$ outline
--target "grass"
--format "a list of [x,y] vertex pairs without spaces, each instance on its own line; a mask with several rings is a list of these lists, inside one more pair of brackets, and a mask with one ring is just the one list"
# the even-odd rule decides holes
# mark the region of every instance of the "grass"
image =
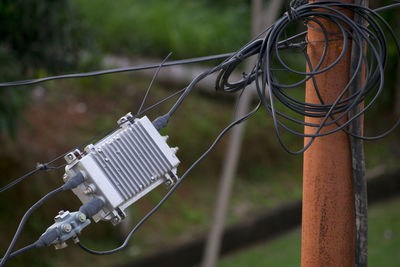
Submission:
[[[396,267],[400,261],[400,255],[398,252],[400,245],[400,214],[398,211],[400,204],[400,197],[385,203],[381,203],[374,206],[369,210],[369,239],[368,266]],[[301,246],[301,233],[299,228],[273,241],[250,248],[223,258],[219,262],[218,267],[232,267],[251,266],[255,267],[260,266],[273,266],[277,267],[282,266],[300,266]]]
[[[120,74],[112,76],[76,81],[61,81],[43,85],[45,89],[44,97],[34,102],[25,115],[30,124],[18,134],[18,143],[9,142],[0,153],[2,174],[10,180],[32,167],[36,161],[44,162],[51,158],[115,125],[117,119],[128,112],[137,110],[140,100],[149,81],[132,74]],[[83,254],[79,249],[73,248],[55,253],[47,248],[26,255],[15,261],[15,266],[25,265],[34,258],[34,266],[62,266],[62,262],[67,261],[78,264],[95,261],[98,266],[111,266],[117,262],[142,256],[161,249],[174,243],[190,239],[193,235],[205,233],[208,229],[217,190],[221,168],[227,142],[225,137],[216,148],[188,177],[167,203],[137,233],[129,244],[129,248],[120,254],[109,256],[103,260]],[[301,190],[302,156],[291,156],[284,152],[273,133],[271,120],[266,111],[262,109],[248,121],[241,157],[229,209],[228,223],[235,223],[260,211],[301,198]],[[193,92],[185,101],[163,133],[170,135],[169,144],[180,147],[178,155],[182,162],[178,169],[179,176],[203,152],[207,149],[214,138],[232,117],[233,102],[223,101],[203,97]],[[50,172],[44,173],[0,196],[1,219],[0,227],[6,233],[0,242],[3,250],[16,226],[16,218],[47,190],[61,184],[62,170],[55,173]],[[48,226],[59,209],[75,210],[79,205],[79,201],[71,194],[55,199],[45,208],[40,210],[29,222],[27,230],[21,240],[24,244],[32,241]],[[82,239],[84,243],[98,249],[111,248],[119,244],[121,231],[106,223],[99,223],[85,229]],[[370,162],[374,166],[390,162],[394,165],[397,159],[388,146],[397,142],[394,135],[388,138],[375,143],[366,143],[367,167]],[[131,210],[133,224],[149,211],[165,192],[165,188],[160,188],[134,205]],[[147,103],[154,103],[172,92],[156,84]],[[150,118],[154,118],[167,111],[171,102],[148,114]],[[283,138],[290,145],[299,145],[298,140],[285,134]],[[82,113],[77,112],[76,107],[78,103],[86,105],[86,111]],[[282,257],[287,262],[292,258]]]

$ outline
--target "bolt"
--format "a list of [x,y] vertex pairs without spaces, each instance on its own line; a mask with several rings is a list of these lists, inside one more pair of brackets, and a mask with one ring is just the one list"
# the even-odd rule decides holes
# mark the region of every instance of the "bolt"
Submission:
[[87,189],[82,192],[86,195],[87,195],[92,193],[93,191],[91,187],[88,187]]
[[78,220],[83,223],[83,222],[87,221],[85,220],[87,219],[85,214],[83,213],[79,213],[77,216]]
[[58,214],[60,215],[60,216],[64,214],[64,210],[60,210]]
[[177,147],[173,147],[175,148],[171,148],[172,152],[175,154],[178,152],[179,148]]
[[114,217],[112,220],[113,225],[114,224],[117,224],[119,222],[119,218],[118,217]]
[[76,244],[79,243],[79,239],[78,236],[74,236],[73,238],[73,242]]
[[66,248],[68,246],[66,242],[61,242],[63,243],[57,243],[54,245],[57,250],[60,249]]
[[71,232],[72,228],[71,224],[67,223],[62,225],[62,230],[66,233],[67,233]]
[[67,155],[68,159],[72,160],[73,159],[73,155],[71,154],[69,154]]
[[63,181],[66,182],[67,182],[67,181],[69,178],[69,176],[65,173],[63,176]]
[[167,180],[165,184],[168,186],[171,186],[172,183],[171,180]]

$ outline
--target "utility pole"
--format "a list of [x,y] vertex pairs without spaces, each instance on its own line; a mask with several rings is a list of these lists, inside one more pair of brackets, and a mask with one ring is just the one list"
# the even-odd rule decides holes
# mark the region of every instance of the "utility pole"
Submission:
[[[303,171],[303,205],[302,228],[302,248],[301,263],[302,267],[329,266],[354,266],[355,260],[355,220],[352,169],[352,159],[348,135],[343,130],[333,134],[317,138],[304,154]],[[337,65],[325,72],[314,76],[322,98],[326,103],[333,103],[349,81],[351,46],[349,46],[344,57]],[[328,66],[338,57],[343,48],[343,39],[336,33],[340,32],[339,28],[329,21],[318,18],[327,30],[329,41],[326,57],[321,68]],[[324,35],[317,23],[309,22],[308,33],[308,46],[307,51],[310,57],[312,66],[316,66],[321,57],[324,47]],[[310,79],[306,85],[306,102],[310,103],[321,104],[315,91],[313,83]],[[305,121],[311,123],[320,123],[323,119],[306,117]],[[305,126],[305,134],[314,134],[315,128]],[[331,130],[335,125],[323,127],[323,132]],[[352,0],[341,1],[353,4]],[[305,138],[304,143],[308,142],[310,138]]]
[[[225,159],[222,171],[220,185],[218,191],[216,203],[210,231],[207,240],[202,263],[202,267],[212,267],[216,264],[220,250],[222,238],[222,234],[225,226],[225,221],[234,180],[236,173],[237,166],[239,159],[246,122],[242,122],[233,129],[229,137],[229,141]],[[283,0],[272,0],[269,2],[268,11],[263,13],[263,0],[252,0],[252,37],[256,36],[264,28],[263,22],[266,22],[266,26],[272,24],[278,16],[279,10],[282,5]],[[245,116],[249,110],[252,98],[255,92],[252,88],[246,88],[238,102],[236,117],[235,119]],[[247,71],[251,69],[255,62],[250,60],[246,67]],[[262,19],[264,15],[267,19]]]

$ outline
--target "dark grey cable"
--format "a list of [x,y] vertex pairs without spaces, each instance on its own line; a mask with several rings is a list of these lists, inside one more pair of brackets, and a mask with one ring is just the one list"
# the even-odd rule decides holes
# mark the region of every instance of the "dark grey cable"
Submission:
[[43,205],[45,201],[61,192],[72,189],[73,188],[80,184],[84,181],[84,177],[82,173],[78,173],[78,174],[70,178],[65,184],[54,190],[48,193],[28,209],[22,218],[20,222],[12,240],[6,252],[0,262],[0,267],[4,265],[8,259],[14,247],[16,242],[21,234],[22,230],[31,214],[38,208]]
[[140,106],[137,113],[135,114],[140,114],[145,103],[148,95],[152,87],[154,82],[156,79],[158,75],[158,74],[165,63],[172,54],[172,52],[170,52],[164,59],[160,64],[155,73],[149,85],[147,90],[146,91]]
[[151,211],[146,214],[135,226],[130,232],[125,239],[122,245],[114,249],[109,250],[105,251],[98,251],[90,249],[78,242],[79,247],[85,251],[92,254],[99,255],[107,255],[112,254],[121,250],[125,248],[133,235],[153,214],[159,210],[159,209],[172,194],[188,175],[215,147],[217,144],[228,131],[235,126],[246,120],[256,113],[261,105],[260,101],[257,106],[250,112],[246,115],[232,122],[223,130],[220,133],[210,147],[190,166],[180,178],[177,182]]
[[[65,79],[76,78],[90,77],[110,74],[128,72],[144,70],[158,68],[160,64],[150,64],[135,66],[95,71],[84,73],[69,74],[35,79],[21,81],[7,82],[0,83],[0,87],[22,86],[27,85],[31,85],[53,80]],[[208,61],[226,58],[232,55],[234,53],[225,53],[227,54],[222,54],[195,58],[179,60],[171,61],[164,64],[163,67],[179,65],[189,64]]]

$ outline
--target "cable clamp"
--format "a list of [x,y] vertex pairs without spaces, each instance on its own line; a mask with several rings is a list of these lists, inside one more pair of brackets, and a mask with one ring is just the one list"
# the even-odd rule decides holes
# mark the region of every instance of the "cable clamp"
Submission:
[[39,161],[36,165],[36,168],[39,170],[48,170],[50,169],[47,163],[39,163]]

